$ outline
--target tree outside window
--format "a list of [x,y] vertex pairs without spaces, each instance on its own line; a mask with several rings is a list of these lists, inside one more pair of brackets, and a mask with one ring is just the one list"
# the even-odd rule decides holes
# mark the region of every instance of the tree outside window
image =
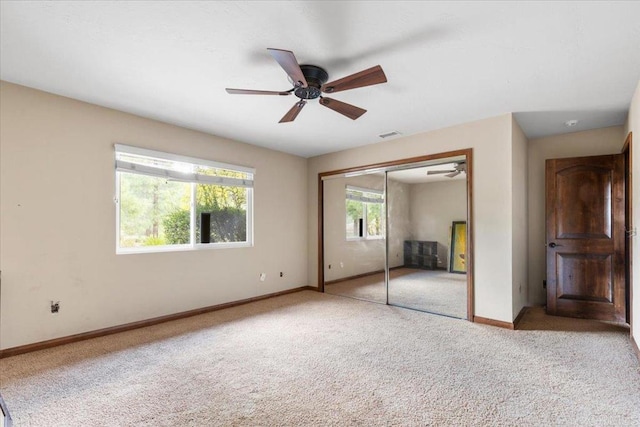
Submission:
[[[119,233],[118,248],[127,251],[153,246],[158,247],[195,247],[201,240],[201,214],[206,213],[210,222],[206,228],[210,231],[209,239],[203,240],[214,246],[222,244],[251,244],[251,211],[253,174],[249,172],[232,170],[205,164],[186,163],[183,158],[172,162],[171,157],[181,157],[168,154],[133,148],[133,153],[118,150],[117,145],[116,156],[118,198],[118,229]],[[139,152],[147,153],[151,155],[140,155]]]
[[363,189],[347,186],[346,193],[346,237],[348,240],[382,238],[384,234],[384,201],[382,191]]

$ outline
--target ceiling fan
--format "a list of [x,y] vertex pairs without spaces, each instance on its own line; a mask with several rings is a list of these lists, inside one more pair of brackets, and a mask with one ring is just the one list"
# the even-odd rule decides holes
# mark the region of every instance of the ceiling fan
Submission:
[[328,83],[328,74],[323,68],[313,65],[299,65],[292,51],[268,48],[269,52],[287,74],[294,87],[286,91],[269,91],[226,88],[227,93],[233,94],[274,95],[287,96],[293,94],[300,99],[295,104],[281,119],[280,123],[293,121],[309,100],[319,98],[320,104],[354,120],[358,118],[367,111],[360,108],[322,95],[322,93],[333,93],[387,82],[386,76],[379,65]]
[[462,162],[457,162],[452,170],[429,170],[426,175],[447,174],[444,176],[451,178],[455,177],[461,173],[466,173],[466,162],[464,161],[460,161]]

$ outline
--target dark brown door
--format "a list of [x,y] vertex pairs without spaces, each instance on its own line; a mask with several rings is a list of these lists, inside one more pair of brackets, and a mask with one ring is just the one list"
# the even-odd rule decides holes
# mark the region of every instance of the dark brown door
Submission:
[[553,315],[625,322],[625,246],[624,155],[614,155],[546,160],[547,279],[547,313]]

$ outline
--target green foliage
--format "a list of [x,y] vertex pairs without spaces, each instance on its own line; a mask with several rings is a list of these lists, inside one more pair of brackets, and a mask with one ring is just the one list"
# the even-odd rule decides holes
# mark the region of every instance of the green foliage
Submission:
[[[247,230],[246,229],[246,210],[238,207],[220,207],[221,203],[221,199],[213,199],[214,203],[207,205],[198,204],[196,212],[197,223],[196,232],[196,241],[200,242],[200,214],[204,212],[211,213],[210,242],[229,242],[246,241]],[[190,214],[189,210],[178,209],[166,216],[163,221],[163,226],[167,244],[184,244],[189,243],[190,227]]]
[[[131,247],[182,244],[190,244],[191,204],[192,184],[167,180],[163,178],[127,173],[121,173],[120,181],[120,247]],[[207,184],[197,184],[195,197],[196,217],[199,221],[201,212],[211,212],[211,242],[229,242],[246,241],[247,189],[243,187],[235,187]],[[229,171],[223,172],[206,170],[207,174],[226,176],[234,178],[243,178],[244,174]],[[200,228],[198,222],[196,229],[196,241],[200,241]]]
[[[196,189],[197,209],[196,207],[197,220],[200,221],[200,213],[205,212],[211,213],[211,229],[210,240],[212,243],[217,242],[231,242],[246,241],[246,208],[247,192],[246,188],[212,185],[205,185],[199,184]],[[196,241],[200,241],[200,225],[198,221]]]
[[246,206],[246,189],[242,187],[233,187],[214,185],[198,184],[196,190],[196,198],[198,208],[205,212],[209,210],[218,210],[229,207],[240,209]]
[[148,236],[144,241],[143,246],[157,246],[166,245],[166,242],[164,238],[156,237],[152,236]]
[[120,247],[125,248],[136,247],[138,242],[137,243],[137,239],[129,237],[121,237],[120,242]]
[[130,173],[120,173],[120,193],[119,197],[120,213],[120,247],[134,247],[164,244],[165,239],[163,227],[163,219],[172,212],[184,206],[184,198],[190,194],[190,184],[179,182],[168,181],[164,178],[154,177]]
[[376,203],[367,203],[367,232],[368,236],[382,236],[382,209],[383,205]]
[[346,202],[347,224],[347,237],[352,237],[357,236],[359,228],[359,219],[361,218],[366,220],[366,236],[381,236],[382,234],[384,216],[383,209],[383,204],[379,203],[371,203],[347,199]]
[[346,199],[346,206],[347,216],[357,221],[358,219],[363,217],[363,202]]
[[178,209],[165,216],[163,220],[164,231],[165,231],[166,244],[188,244],[190,237],[190,210]]
[[358,236],[359,224],[359,219],[363,217],[363,202],[346,199],[347,227],[347,237],[349,238]]
[[227,207],[211,211],[211,242],[234,242],[246,240],[246,211],[235,207]]

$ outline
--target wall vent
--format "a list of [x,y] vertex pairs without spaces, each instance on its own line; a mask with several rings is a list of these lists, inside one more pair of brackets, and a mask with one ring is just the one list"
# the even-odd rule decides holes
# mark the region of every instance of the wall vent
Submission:
[[394,136],[400,135],[402,134],[398,131],[391,131],[389,132],[383,133],[378,136],[381,138],[386,138]]

